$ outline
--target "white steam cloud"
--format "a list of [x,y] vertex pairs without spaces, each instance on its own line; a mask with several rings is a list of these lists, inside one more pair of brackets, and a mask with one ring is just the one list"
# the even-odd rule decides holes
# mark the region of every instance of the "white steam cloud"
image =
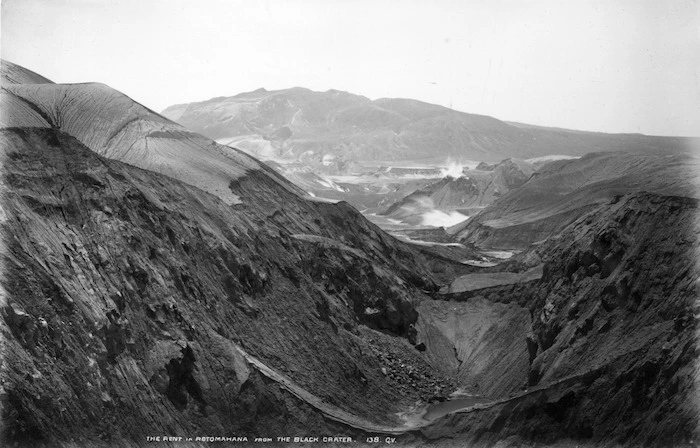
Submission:
[[418,196],[411,199],[411,203],[405,205],[401,208],[411,213],[416,213],[422,210],[429,209],[434,209],[435,207],[433,200],[429,197],[425,196]]
[[464,221],[470,217],[456,211],[445,212],[438,210],[431,210],[422,214],[422,225],[437,227],[449,227]]
[[406,213],[415,217],[420,217],[421,221],[421,225],[435,227],[449,227],[459,223],[469,218],[469,217],[457,211],[443,211],[436,208],[432,198],[425,196],[419,196],[412,198],[411,203],[402,206],[402,210]]
[[441,168],[440,174],[443,178],[447,177],[451,177],[456,179],[463,176],[464,165],[454,162],[448,160],[448,166]]

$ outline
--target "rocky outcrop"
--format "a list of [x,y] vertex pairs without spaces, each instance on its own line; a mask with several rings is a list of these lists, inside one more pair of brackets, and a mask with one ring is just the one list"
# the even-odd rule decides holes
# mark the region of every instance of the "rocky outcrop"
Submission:
[[[337,425],[323,415],[348,415],[380,425],[399,425],[393,414],[423,396],[449,392],[450,383],[440,371],[423,362],[420,367],[423,379],[407,382],[390,378],[382,372],[388,356],[377,350],[377,339],[393,341],[392,359],[414,359],[419,352],[409,341],[418,316],[415,307],[425,291],[437,289],[429,273],[421,267],[421,256],[380,231],[349,206],[305,201],[264,173],[254,171],[230,183],[231,192],[248,200],[233,206],[201,190],[170,178],[102,158],[62,131],[42,128],[14,128],[1,131],[3,167],[3,282],[0,326],[4,364],[2,370],[3,444],[57,445],[70,444],[140,445],[148,434],[199,435],[226,434],[269,435],[272,428],[288,434],[304,434]],[[282,391],[274,378],[289,378]]]
[[698,201],[690,198],[639,193],[618,198],[579,219],[558,236],[549,239],[526,256],[528,263],[545,261],[544,275],[540,281],[521,286],[513,296],[492,291],[488,299],[518,304],[529,309],[532,320],[531,330],[520,337],[529,354],[526,383],[528,392],[472,412],[446,417],[423,431],[423,435],[438,445],[451,446],[443,438],[447,436],[470,446],[491,446],[497,442],[528,446],[556,444],[587,446],[685,446],[700,438],[698,398],[697,336],[699,303],[697,256],[700,250],[697,225]]

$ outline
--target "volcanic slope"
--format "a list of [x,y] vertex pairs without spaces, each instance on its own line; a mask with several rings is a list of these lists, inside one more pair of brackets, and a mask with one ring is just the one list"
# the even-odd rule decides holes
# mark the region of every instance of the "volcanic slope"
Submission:
[[[274,173],[249,156],[230,147],[219,145],[178,125],[137,103],[125,95],[105,85],[96,83],[72,84],[34,83],[38,80],[35,76],[15,76],[14,72],[31,73],[5,61],[3,67],[3,84],[0,99],[0,127],[16,127],[29,126],[59,129],[75,137],[92,150],[103,156],[176,178],[216,195],[229,204],[237,203],[240,199],[234,195],[228,187],[231,180],[239,178],[252,170],[268,172],[270,176],[278,177]],[[288,182],[279,182],[285,188],[293,188]],[[20,85],[12,80],[25,82]]]
[[[393,415],[418,400],[449,392],[450,381],[424,361],[408,340],[417,317],[415,308],[424,291],[436,289],[414,254],[372,225],[348,205],[305,202],[262,174],[240,178],[231,188],[246,201],[231,207],[212,195],[172,179],[100,157],[72,137],[58,130],[41,128],[7,128],[0,134],[3,160],[3,258],[2,325],[3,440],[10,444],[39,442],[51,447],[67,441],[136,444],[147,434],[223,434],[269,435],[271,431],[296,434],[325,430],[327,423],[320,415],[349,415],[350,424],[401,426]],[[402,359],[425,374],[419,381],[402,385],[381,373],[387,356]],[[300,402],[285,391],[294,390],[312,397]],[[278,385],[267,376],[288,378]]]
[[[522,254],[518,262],[530,267],[544,262],[544,273],[540,281],[483,290],[479,297],[452,295],[452,301],[480,306],[485,300],[527,308],[532,319],[524,334],[514,327],[484,335],[478,342],[483,344],[508,332],[528,345],[524,376],[519,377],[528,389],[491,405],[465,413],[447,416],[422,430],[416,446],[647,446],[670,447],[691,446],[700,436],[698,341],[700,254],[698,199],[645,193],[624,195],[582,216],[556,236]],[[470,376],[473,368],[480,382],[491,377],[478,375],[485,362],[499,363],[500,353],[483,356],[458,367]],[[442,344],[466,355],[463,339],[433,338],[421,328],[418,337],[425,337],[428,345]],[[444,328],[455,316],[436,322]],[[445,302],[444,309],[451,309],[454,302]],[[421,320],[430,315],[421,313]]]
[[700,160],[694,155],[666,155],[618,153],[588,153],[579,159],[554,161],[544,166],[521,186],[510,191],[471,219],[447,230],[458,240],[495,248],[522,248],[556,234],[583,214],[619,195],[641,191],[698,198],[698,174],[700,170]]
[[220,97],[201,102],[177,105],[166,108],[162,114],[188,128],[218,141],[244,150],[263,160],[284,158],[299,159],[319,170],[350,171],[356,162],[379,161],[421,161],[427,163],[445,163],[446,159],[496,162],[510,157],[523,159],[553,154],[580,155],[593,151],[683,152],[689,139],[625,134],[605,134],[512,125],[491,117],[460,112],[445,107],[408,99],[380,99],[373,101],[365,97],[335,90],[317,92],[297,87],[283,90],[269,91],[262,89],[229,97]]
[[[304,200],[290,183],[250,157],[197,136],[103,85],[7,84],[3,84],[3,126],[1,139],[3,179],[2,228],[3,259],[2,320],[3,443],[53,446],[69,443],[140,444],[145,434],[223,434],[269,435],[271,430],[300,435],[327,430],[333,434],[353,426],[384,429],[401,426],[395,414],[416,401],[449,392],[452,382],[420,357],[413,344],[416,307],[426,291],[437,290],[422,255],[380,231],[346,203],[333,204]],[[388,358],[401,359],[424,374],[420,378],[403,384],[382,374]],[[152,168],[164,175],[130,165]],[[109,160],[98,153],[123,160]]]
[[0,80],[3,85],[10,84],[52,84],[53,82],[46,78],[21,66],[20,66],[8,61],[0,59]]

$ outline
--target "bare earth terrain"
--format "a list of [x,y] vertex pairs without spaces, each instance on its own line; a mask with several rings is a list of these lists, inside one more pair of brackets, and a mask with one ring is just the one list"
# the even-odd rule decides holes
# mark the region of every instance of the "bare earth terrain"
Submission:
[[[342,92],[260,91],[167,109],[171,117],[193,128],[187,129],[101,84],[58,84],[3,60],[0,128],[0,227],[3,276],[0,280],[0,444],[11,447],[145,446],[147,435],[226,436],[265,437],[272,435],[351,437],[357,447],[391,436],[398,445],[423,447],[504,446],[692,446],[700,437],[698,322],[700,316],[697,161],[684,139],[580,133],[512,124],[408,100],[370,100]],[[439,164],[358,168],[355,158],[422,157],[442,141]],[[421,221],[429,212],[462,213],[470,218],[447,229]],[[249,154],[267,148],[276,155],[275,169]],[[445,154],[489,163],[441,165]],[[351,204],[366,203],[364,211],[395,236],[370,221]],[[242,146],[242,152],[204,137],[197,126],[217,140]],[[548,147],[567,140],[551,158]],[[328,196],[308,188],[315,182]],[[211,446],[204,441],[183,446]]]

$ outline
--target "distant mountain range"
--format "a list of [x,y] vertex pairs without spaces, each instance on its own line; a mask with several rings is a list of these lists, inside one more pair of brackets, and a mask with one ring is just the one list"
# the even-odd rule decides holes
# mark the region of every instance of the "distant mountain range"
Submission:
[[357,163],[377,161],[420,161],[424,163],[444,163],[446,159],[496,162],[506,158],[526,159],[554,154],[581,156],[587,152],[618,151],[677,153],[686,150],[689,142],[687,138],[646,136],[638,134],[610,134],[576,131],[505,122],[491,117],[460,112],[445,107],[410,99],[379,99],[374,101],[362,96],[335,90],[319,92],[297,87],[289,89],[270,91],[262,89],[229,97],[218,97],[206,101],[176,105],[166,108],[162,114],[190,129],[224,144],[239,148],[263,160],[300,159],[309,165],[325,171],[346,171]]

